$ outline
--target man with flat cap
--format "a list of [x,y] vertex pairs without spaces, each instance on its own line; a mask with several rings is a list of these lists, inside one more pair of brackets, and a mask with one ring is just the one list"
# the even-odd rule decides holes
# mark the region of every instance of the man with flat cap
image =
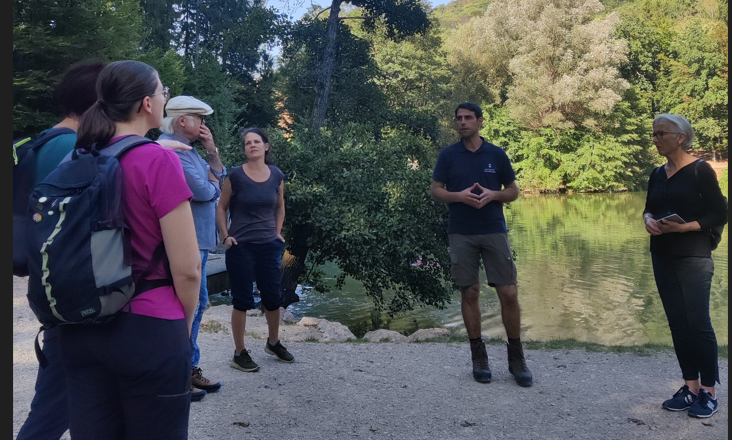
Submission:
[[208,304],[208,294],[205,274],[209,251],[217,245],[215,221],[216,204],[221,192],[221,183],[226,173],[210,130],[205,124],[204,116],[212,114],[213,110],[207,103],[190,96],[178,96],[169,100],[165,107],[166,115],[159,140],[169,139],[178,141],[190,146],[193,141],[200,141],[207,152],[207,161],[194,149],[176,151],[180,159],[187,183],[193,194],[191,204],[202,263],[202,273],[198,307],[194,319],[191,332],[192,352],[191,397],[192,401],[199,401],[208,393],[217,391],[222,385],[204,377],[201,369],[198,365],[200,360],[200,350],[197,344],[197,337],[204,311]]

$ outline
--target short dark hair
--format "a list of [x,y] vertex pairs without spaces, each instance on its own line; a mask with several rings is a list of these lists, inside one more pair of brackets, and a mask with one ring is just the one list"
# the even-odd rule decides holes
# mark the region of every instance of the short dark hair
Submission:
[[55,91],[56,102],[64,117],[74,117],[78,118],[97,101],[96,83],[100,72],[104,69],[104,64],[100,62],[82,62],[68,69],[57,85]]
[[460,108],[465,109],[470,111],[474,113],[477,120],[477,118],[479,118],[483,117],[483,112],[481,108],[481,107],[474,103],[470,102],[464,102],[460,104],[459,104],[455,110],[455,116],[457,116],[457,113]]
[[[240,135],[243,147],[246,134],[253,133],[259,135],[263,142],[264,143],[269,144],[269,139],[265,132],[262,128],[255,127],[251,127],[242,130]],[[265,163],[269,165],[273,165],[274,161],[271,152],[271,144],[270,147],[265,153]]]

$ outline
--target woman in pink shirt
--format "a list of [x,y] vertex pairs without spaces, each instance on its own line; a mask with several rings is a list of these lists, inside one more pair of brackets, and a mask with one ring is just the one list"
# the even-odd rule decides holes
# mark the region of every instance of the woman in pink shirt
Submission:
[[[111,322],[97,325],[61,325],[60,340],[69,391],[70,432],[73,439],[187,439],[190,399],[190,330],[200,288],[201,264],[189,200],[191,196],[179,160],[174,152],[163,148],[152,142],[133,148],[120,159],[123,179],[122,204],[131,239],[132,270],[136,283],[144,280],[157,287],[136,295]],[[128,135],[144,135],[151,129],[162,125],[164,107],[169,95],[152,66],[136,61],[118,61],[105,66],[96,83],[98,102],[81,117],[76,148],[90,149],[94,143],[99,150]],[[166,258],[158,250],[163,242]]]

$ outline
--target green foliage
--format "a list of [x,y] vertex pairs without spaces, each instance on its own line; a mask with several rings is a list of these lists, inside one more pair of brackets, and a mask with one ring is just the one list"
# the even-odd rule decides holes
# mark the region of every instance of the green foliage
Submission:
[[728,170],[726,167],[719,178],[719,182],[720,188],[725,196],[728,196]]
[[294,227],[308,228],[308,282],[321,291],[328,289],[318,277],[319,268],[326,262],[333,262],[341,272],[340,283],[347,276],[363,283],[367,295],[372,298],[378,310],[385,308],[393,314],[422,305],[441,307],[450,299],[449,271],[450,261],[446,244],[446,207],[431,200],[428,189],[431,182],[432,160],[431,146],[425,140],[400,130],[385,130],[377,141],[370,126],[346,124],[333,130],[322,129],[318,134],[296,129],[291,139],[275,134],[270,139],[278,165],[287,176],[285,187],[286,213],[284,236],[290,243]]
[[[238,127],[235,123],[239,110],[234,101],[233,96],[235,92],[234,83],[223,70],[221,65],[212,53],[202,53],[198,58],[196,65],[186,64],[186,81],[182,94],[193,96],[207,103],[214,109],[214,113],[206,117],[206,124],[211,131],[223,162],[228,165],[241,163],[241,143],[238,137]],[[198,147],[203,157],[206,157],[202,145],[197,141],[194,146]]]
[[[349,26],[341,22],[336,41],[336,59],[326,117],[331,126],[335,126],[355,122],[369,121],[373,124],[384,124],[385,97],[378,87],[374,80],[378,73],[377,67],[369,52],[369,43],[355,35]],[[283,104],[283,109],[295,124],[305,124],[311,118],[320,63],[327,45],[326,22],[307,16],[293,25],[283,39],[282,66],[278,72],[277,92]]]
[[179,13],[174,8],[175,0],[141,0],[140,4],[145,13],[144,16],[144,24],[143,28],[145,33],[142,45],[144,49],[160,48],[164,51],[168,50],[174,37],[173,29],[176,21],[179,17]]
[[536,132],[524,128],[508,114],[508,108],[488,104],[484,109],[484,124],[481,135],[491,142],[505,149],[512,161],[520,188],[543,192],[571,191],[582,192],[626,191],[641,188],[645,179],[639,175],[648,169],[649,155],[644,147],[633,141],[631,136],[614,136],[585,129],[553,130],[544,128]]
[[668,112],[681,114],[691,121],[697,136],[696,146],[715,152],[727,152],[728,123],[727,38],[727,26],[719,22],[708,22],[697,19],[688,23],[675,35],[670,45],[670,51],[673,57],[667,64],[667,74],[660,83],[661,96],[660,106]]
[[462,24],[466,23],[470,18],[480,16],[484,14],[488,6],[493,0],[455,0],[445,4],[435,7],[434,12],[434,16],[438,22],[441,30],[444,32],[453,29]]
[[70,2],[59,2],[52,0],[40,0],[30,1],[13,0],[13,138],[38,132],[58,122],[59,116],[54,102],[53,93],[54,86],[69,66],[82,60],[98,60],[105,61],[135,58],[141,40],[142,14],[138,0],[81,0]]
[[164,50],[158,47],[155,47],[140,56],[138,60],[147,64],[155,68],[158,72],[162,84],[170,88],[171,97],[177,96],[182,94],[187,80],[185,64],[184,58],[177,54],[172,49]]

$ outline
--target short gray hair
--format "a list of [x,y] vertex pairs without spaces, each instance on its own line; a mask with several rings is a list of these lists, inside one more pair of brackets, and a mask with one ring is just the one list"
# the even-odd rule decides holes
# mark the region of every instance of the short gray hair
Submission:
[[680,146],[686,150],[690,148],[695,138],[695,133],[689,121],[682,116],[675,114],[659,114],[654,118],[653,125],[660,121],[666,121],[674,125],[678,131],[680,133],[685,135],[684,140]]

